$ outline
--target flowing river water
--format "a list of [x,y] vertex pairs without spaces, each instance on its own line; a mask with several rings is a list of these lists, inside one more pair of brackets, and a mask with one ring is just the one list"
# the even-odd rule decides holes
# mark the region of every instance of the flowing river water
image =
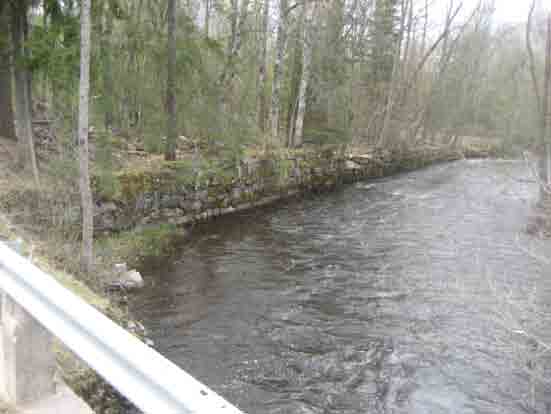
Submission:
[[336,193],[285,202],[271,208],[252,211],[218,220],[203,228],[181,252],[180,259],[146,275],[151,284],[132,299],[132,310],[145,324],[157,350],[249,414],[337,413],[341,414],[390,413],[432,414],[449,413],[549,413],[551,394],[545,388],[545,378],[549,378],[545,342],[551,339],[551,266],[545,257],[551,244],[529,236],[527,230],[539,192],[524,162],[459,161],[380,180],[345,187]]

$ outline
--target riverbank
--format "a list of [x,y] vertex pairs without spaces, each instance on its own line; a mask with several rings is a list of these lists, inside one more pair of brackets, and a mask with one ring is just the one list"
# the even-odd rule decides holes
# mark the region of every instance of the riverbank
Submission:
[[203,159],[193,163],[188,160],[169,162],[156,158],[145,158],[139,163],[133,163],[113,173],[107,183],[97,172],[94,177],[96,271],[94,276],[80,274],[79,266],[80,204],[78,192],[74,190],[63,175],[54,171],[43,177],[43,187],[37,190],[31,180],[20,179],[3,167],[4,173],[0,180],[0,210],[21,230],[33,239],[33,248],[52,261],[53,266],[75,275],[98,295],[103,296],[107,288],[117,282],[114,265],[118,263],[127,263],[131,268],[139,267],[152,259],[171,255],[177,245],[187,237],[189,229],[198,224],[214,220],[218,217],[274,203],[289,198],[311,193],[332,191],[342,184],[382,177],[427,166],[435,163],[467,158],[487,157],[497,154],[497,148],[471,144],[454,146],[423,146],[390,150],[375,150],[363,148],[320,147],[297,150],[277,150],[244,158],[239,164],[223,162],[217,159]]
[[198,224],[214,220],[218,217],[268,205],[289,198],[307,194],[332,191],[342,184],[382,177],[427,166],[435,163],[456,160],[466,157],[463,150],[444,146],[413,149],[369,151],[340,151],[336,148],[272,153],[265,157],[248,158],[237,167],[223,168],[214,166],[195,173],[189,170],[189,164],[177,162],[161,162],[136,169],[121,171],[116,176],[116,191],[99,199],[96,218],[96,230],[106,236],[99,238],[100,251],[113,255],[111,261],[123,261],[138,267],[152,257],[170,255],[175,242],[186,237],[188,230]]
[[[127,292],[109,293],[108,289],[116,280],[114,265],[123,262],[138,268],[153,258],[165,258],[175,252],[179,243],[185,239],[191,227],[221,216],[258,207],[311,192],[332,191],[340,185],[416,169],[435,163],[455,160],[464,157],[467,150],[441,146],[387,151],[371,151],[358,149],[345,151],[337,147],[307,149],[299,151],[280,151],[245,159],[238,165],[203,161],[198,169],[186,161],[166,162],[158,160],[118,171],[113,175],[108,192],[98,179],[94,180],[96,207],[95,225],[98,235],[95,245],[97,271],[93,276],[81,273],[78,264],[79,251],[80,213],[77,194],[68,190],[68,184],[52,173],[42,177],[43,185],[39,190],[29,180],[14,175],[8,165],[0,170],[0,210],[10,221],[0,231],[6,239],[23,238],[26,249],[42,269],[56,276],[60,282],[127,328],[142,326],[130,320],[126,307]],[[60,347],[59,362],[67,383],[95,409],[121,407],[117,394],[91,371],[86,369]],[[485,156],[485,152],[470,151],[470,155]]]
[[110,233],[161,225],[187,226],[211,220],[217,217],[269,204],[285,198],[311,192],[331,191],[341,184],[385,176],[424,167],[433,163],[456,160],[464,157],[464,153],[457,149],[445,147],[427,147],[419,149],[389,150],[344,153],[335,148],[318,150],[272,153],[265,157],[250,158],[242,162],[236,167],[225,168],[216,166],[193,172],[188,163],[172,162],[162,162],[139,169],[120,171],[116,176],[115,192],[109,194],[100,194],[95,222],[97,231]]

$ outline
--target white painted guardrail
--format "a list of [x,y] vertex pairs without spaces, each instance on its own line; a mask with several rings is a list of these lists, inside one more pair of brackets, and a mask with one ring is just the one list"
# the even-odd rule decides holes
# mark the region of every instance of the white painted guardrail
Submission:
[[145,413],[152,414],[243,414],[242,412],[177,366],[143,343],[61,285],[55,280],[0,241],[0,289],[27,312],[107,381]]

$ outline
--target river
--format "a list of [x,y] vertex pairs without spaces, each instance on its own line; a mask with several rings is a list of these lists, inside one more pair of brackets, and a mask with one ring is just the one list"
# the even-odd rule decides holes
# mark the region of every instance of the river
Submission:
[[541,379],[549,378],[544,341],[551,343],[551,266],[544,256],[551,245],[526,233],[539,192],[524,162],[486,161],[449,162],[406,174],[342,188],[339,192],[301,199],[220,219],[200,229],[182,250],[178,260],[146,274],[150,285],[132,298],[131,309],[146,326],[157,350],[249,414],[337,413],[341,414],[548,413],[550,399]]

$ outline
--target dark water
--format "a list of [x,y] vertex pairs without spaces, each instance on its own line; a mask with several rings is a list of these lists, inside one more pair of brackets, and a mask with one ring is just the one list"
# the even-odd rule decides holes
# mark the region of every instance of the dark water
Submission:
[[519,162],[461,161],[375,182],[371,189],[353,185],[333,194],[219,220],[200,233],[181,253],[181,260],[150,275],[152,286],[141,291],[132,304],[134,312],[144,321],[159,351],[249,413],[404,413],[427,414],[452,413],[545,413],[551,395],[543,384],[548,376],[546,340],[550,342],[551,267],[544,256],[551,246],[528,235],[525,230],[538,194],[525,165]]

